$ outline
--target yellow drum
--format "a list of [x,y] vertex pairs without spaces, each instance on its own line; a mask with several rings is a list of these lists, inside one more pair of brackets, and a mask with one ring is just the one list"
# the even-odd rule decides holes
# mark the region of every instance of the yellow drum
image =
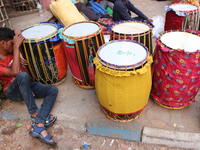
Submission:
[[114,40],[103,45],[98,49],[97,55],[94,59],[94,63],[96,67],[95,72],[95,87],[97,96],[102,109],[107,117],[116,121],[120,121],[124,122],[131,121],[140,116],[148,101],[151,88],[151,68],[152,58],[153,57],[149,56],[148,49],[142,44],[136,41],[124,40]]

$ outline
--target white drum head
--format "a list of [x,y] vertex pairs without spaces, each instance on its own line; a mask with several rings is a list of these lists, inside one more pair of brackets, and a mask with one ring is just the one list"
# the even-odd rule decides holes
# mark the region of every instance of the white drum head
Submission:
[[145,48],[139,44],[131,41],[112,41],[114,42],[109,42],[105,44],[99,49],[98,54],[100,60],[101,58],[101,63],[105,66],[107,66],[107,62],[109,65],[108,67],[114,69],[115,64],[116,65],[116,69],[123,70],[125,70],[125,66],[127,66],[127,69],[133,69],[133,65],[136,67],[141,66],[141,62],[143,62],[145,61],[147,56],[148,56],[147,52]]
[[123,22],[125,23],[120,23],[116,25],[115,25],[110,29],[113,31],[117,33],[128,34],[140,34],[150,30],[149,26],[143,23],[135,22]]
[[36,25],[26,29],[27,30],[22,31],[22,35],[26,38],[24,39],[30,39],[39,38],[50,35],[55,32],[57,31],[57,30],[56,26],[55,26],[48,24],[39,24],[41,25]]
[[90,35],[98,31],[99,30],[99,26],[97,24],[88,22],[82,22],[80,23],[74,24],[70,26],[65,29],[64,34],[65,36],[78,37]]
[[187,52],[194,52],[200,49],[200,37],[194,34],[186,32],[170,32],[163,34],[160,38],[161,42],[166,45],[166,46],[171,48],[174,49],[183,49]]
[[178,3],[180,4],[173,4],[168,7],[171,8],[175,11],[180,11],[185,12],[190,11],[194,12],[193,11],[198,9],[198,6],[193,5],[189,4],[184,4]]

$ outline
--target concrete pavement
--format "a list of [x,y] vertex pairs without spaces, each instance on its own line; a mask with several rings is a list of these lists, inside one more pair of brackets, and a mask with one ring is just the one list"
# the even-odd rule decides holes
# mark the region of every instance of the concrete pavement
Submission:
[[[156,129],[162,129],[166,131],[170,131],[177,132],[178,131],[183,132],[194,133],[200,134],[200,97],[200,93],[197,94],[195,103],[188,107],[180,110],[171,110],[163,108],[155,103],[149,97],[149,101],[140,118],[128,123],[118,123],[108,119],[104,114],[100,107],[95,91],[96,90],[90,90],[82,89],[74,84],[72,79],[72,75],[69,69],[67,75],[66,81],[58,86],[59,92],[56,102],[52,111],[52,114],[58,115],[58,121],[61,125],[66,126],[73,129],[77,131],[84,132],[93,125],[97,126],[96,130],[103,126],[99,122],[107,120],[105,124],[109,124],[109,132],[115,127],[118,131],[122,129],[127,129],[131,133],[135,130],[137,134],[139,133],[141,138],[143,135],[143,128],[148,127]],[[160,16],[165,17],[165,13],[164,6],[171,4],[171,1],[160,1],[162,2],[147,0],[131,0],[135,6],[139,9],[150,18],[157,15],[162,15]],[[9,101],[11,104],[5,109],[0,112],[1,117],[16,118],[29,119],[29,115],[25,106],[25,102],[18,103]],[[135,124],[139,124],[142,128],[130,128],[135,126]],[[42,99],[37,99],[38,106],[42,103]],[[121,138],[114,134],[111,134],[110,137]],[[90,122],[95,118],[96,122]],[[161,143],[157,142],[157,144],[168,144],[166,143]],[[155,38],[154,40],[154,48],[155,46]],[[109,135],[105,133],[103,136]],[[175,145],[178,147],[179,145]]]

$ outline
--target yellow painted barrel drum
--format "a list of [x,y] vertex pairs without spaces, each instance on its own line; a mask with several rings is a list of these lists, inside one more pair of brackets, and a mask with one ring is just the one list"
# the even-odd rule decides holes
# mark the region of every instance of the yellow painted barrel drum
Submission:
[[148,49],[142,44],[136,41],[126,40],[115,40],[102,45],[99,49],[95,58],[94,59],[94,63],[96,67],[95,72],[95,87],[97,96],[102,109],[107,117],[115,121],[120,121],[124,122],[131,121],[140,116],[148,101],[152,82],[151,81],[151,69],[152,57],[148,53]]

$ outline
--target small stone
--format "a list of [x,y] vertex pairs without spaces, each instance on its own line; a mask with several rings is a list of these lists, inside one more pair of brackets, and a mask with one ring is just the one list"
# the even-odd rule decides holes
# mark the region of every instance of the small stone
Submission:
[[62,135],[63,133],[63,129],[62,128],[58,128],[52,131],[54,131],[54,134],[58,135]]
[[2,134],[6,135],[10,135],[15,132],[16,128],[17,128],[15,124],[14,126],[10,126],[3,129],[2,130]]
[[28,131],[30,131],[32,127],[32,126],[33,125],[30,124],[26,125],[27,132]]
[[130,142],[128,141],[124,141],[124,144],[128,145]]
[[79,135],[81,136],[79,137],[82,137],[86,134],[83,133]]

